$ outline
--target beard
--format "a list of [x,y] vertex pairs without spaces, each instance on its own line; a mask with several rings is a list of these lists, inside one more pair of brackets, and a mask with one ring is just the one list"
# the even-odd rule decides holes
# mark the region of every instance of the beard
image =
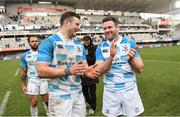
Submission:
[[83,45],[85,46],[83,47],[88,48],[88,45],[86,44]]
[[38,45],[30,45],[31,49],[35,51],[38,49]]
[[108,34],[109,35],[105,35],[105,38],[109,40],[112,40],[113,36]]
[[69,37],[71,38],[76,36],[76,32],[72,29],[70,29],[68,33],[69,33]]
[[107,39],[112,41],[113,40],[119,36],[115,33],[116,34],[106,34],[105,36]]

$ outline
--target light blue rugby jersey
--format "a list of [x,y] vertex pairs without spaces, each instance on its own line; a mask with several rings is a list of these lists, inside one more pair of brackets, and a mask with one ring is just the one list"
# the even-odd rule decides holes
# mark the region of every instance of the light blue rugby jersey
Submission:
[[[86,52],[83,45],[80,42],[77,38],[72,38],[72,39],[71,43],[67,43],[63,38],[63,36],[59,33],[56,34],[42,41],[38,50],[39,54],[38,55],[38,63],[46,62],[50,63],[50,66],[56,68],[65,68],[68,66],[72,66],[72,64],[78,61],[82,60],[86,60],[85,53]],[[61,99],[68,99],[72,97],[76,96],[82,93],[81,80],[79,76],[63,76],[65,77],[61,77],[50,80],[49,89],[49,96],[50,98]]]
[[38,80],[42,80],[38,77],[37,72],[35,65],[37,61],[38,51],[35,52],[30,50],[26,52],[25,52],[22,57],[21,60],[21,67],[24,68],[28,68],[27,74],[28,78],[28,80],[32,79],[36,80],[40,81]]
[[[106,90],[113,92],[122,91],[127,91],[133,89],[136,85],[136,80],[134,71],[131,70],[130,63],[127,59],[126,56],[130,49],[130,48],[134,48],[136,45],[135,41],[131,39],[123,38],[125,37],[120,37],[120,38],[117,43],[116,41],[117,52],[115,57],[114,57],[111,69],[105,74],[104,82],[104,86]],[[96,53],[96,60],[99,61],[104,61],[109,58],[110,54],[110,49],[111,42],[109,41],[105,41],[97,48]],[[134,56],[139,57],[140,55],[139,50],[136,50],[136,55]]]

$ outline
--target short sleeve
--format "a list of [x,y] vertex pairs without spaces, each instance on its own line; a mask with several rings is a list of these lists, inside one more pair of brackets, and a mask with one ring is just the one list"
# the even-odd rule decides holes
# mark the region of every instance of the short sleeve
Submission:
[[104,61],[104,59],[101,51],[101,47],[98,47],[96,50],[96,61]]
[[[137,46],[135,41],[131,39],[130,44],[131,48],[135,48]],[[140,57],[140,53],[139,49],[136,49],[136,52],[135,57]]]
[[53,44],[53,40],[50,39],[52,38],[48,38],[44,40],[43,40],[40,45],[38,49],[38,63],[43,62],[51,62],[53,58],[53,48],[54,50]]
[[26,55],[26,53],[24,53],[21,58],[21,66],[22,68],[26,68],[27,67],[27,63],[25,59]]

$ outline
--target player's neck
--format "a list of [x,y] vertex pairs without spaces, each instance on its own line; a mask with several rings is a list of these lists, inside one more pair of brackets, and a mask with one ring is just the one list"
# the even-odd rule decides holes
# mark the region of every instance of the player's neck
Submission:
[[68,32],[65,30],[61,28],[60,31],[61,34],[66,42],[71,41],[71,37],[69,37]]
[[37,49],[33,49],[31,48],[32,53],[33,52],[37,52]]

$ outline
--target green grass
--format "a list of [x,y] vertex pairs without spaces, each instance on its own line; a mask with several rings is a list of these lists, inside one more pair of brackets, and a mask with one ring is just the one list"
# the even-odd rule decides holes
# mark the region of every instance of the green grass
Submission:
[[[20,68],[20,62],[18,61],[11,61],[7,60],[9,61],[0,61],[1,70],[0,71],[0,83],[1,81],[0,90],[0,103],[2,103],[3,98],[7,91],[11,91],[11,93],[9,97],[8,102],[7,104],[4,112],[4,116],[26,116],[30,115],[29,106],[29,99],[27,95],[23,94],[20,88],[20,79],[19,75],[17,76],[15,76],[15,74],[18,68]],[[40,103],[41,101],[39,103],[39,114],[41,115],[45,115],[44,112],[45,114],[42,103]]]
[[[171,47],[157,48],[152,48],[150,49],[146,48],[141,50],[141,55],[144,61],[145,68],[143,73],[138,75],[137,79],[138,79],[139,90],[144,104],[145,110],[146,111],[142,114],[144,115],[159,116],[176,116],[180,115],[180,84],[180,77],[179,79],[180,74],[179,69],[180,71],[180,63],[175,63],[176,60],[176,62],[180,62],[180,46],[175,46]],[[150,60],[169,61],[171,62],[161,62],[155,61],[157,62],[147,61]]]
[[[140,50],[142,58],[144,62],[145,67],[143,73],[137,75],[138,86],[139,90],[145,109],[143,116],[180,116],[180,46],[172,46],[174,47],[154,48],[145,48]],[[29,101],[28,97],[21,92],[20,87],[20,80],[19,76],[15,76],[16,71],[20,66],[19,61],[0,61],[0,83],[1,81],[0,90],[0,105],[7,91],[11,91],[11,92],[5,111],[4,116],[30,116],[29,107]],[[97,110],[95,115],[101,115],[102,103],[103,83],[101,78],[99,85],[98,83],[97,88]],[[45,113],[42,105],[42,101],[39,101],[39,115],[43,116]]]

